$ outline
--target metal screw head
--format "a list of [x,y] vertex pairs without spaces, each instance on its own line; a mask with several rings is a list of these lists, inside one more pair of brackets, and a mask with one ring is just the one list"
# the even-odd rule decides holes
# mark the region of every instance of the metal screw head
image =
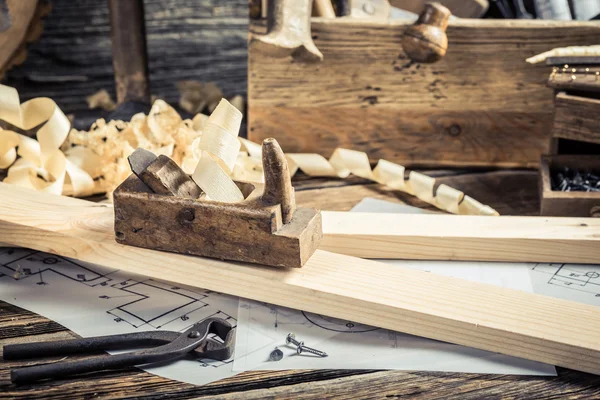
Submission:
[[286,344],[288,344],[292,343],[292,342],[295,338],[295,334],[291,333],[289,333],[286,338]]
[[283,352],[277,348],[276,348],[270,353],[269,358],[269,360],[272,361],[278,361],[282,359],[283,357]]
[[189,338],[199,338],[201,336],[200,332],[196,331],[191,331],[188,335]]
[[301,346],[305,343],[304,342],[300,342],[295,339],[295,334],[291,333],[290,332],[286,338],[286,344],[293,344],[297,346]]
[[195,217],[195,214],[193,209],[185,209],[181,211],[181,218],[186,222],[190,222],[194,221]]

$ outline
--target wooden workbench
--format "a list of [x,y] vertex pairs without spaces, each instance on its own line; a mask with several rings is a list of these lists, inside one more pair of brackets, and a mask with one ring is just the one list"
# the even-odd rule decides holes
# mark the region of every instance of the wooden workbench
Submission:
[[[167,398],[254,399],[277,398],[301,399],[308,398],[399,398],[422,399],[456,398],[467,399],[492,398],[560,398],[581,399],[600,398],[600,377],[559,368],[559,377],[526,377],[495,375],[365,370],[268,371],[244,372],[232,378],[202,386],[195,386],[165,379],[134,368],[123,371],[96,374],[84,379],[64,380],[16,388],[9,380],[9,369],[27,362],[0,362],[0,399],[103,398]],[[448,184],[495,208],[503,215],[534,215],[538,214],[537,171],[496,171],[488,172],[430,171],[430,175],[438,177],[439,182]],[[425,207],[425,203],[408,196],[356,178],[343,180],[307,179],[300,177],[295,182],[298,204],[330,210],[348,210],[364,197],[373,197]],[[21,343],[29,341],[66,339],[73,337],[69,331],[53,321],[0,301],[0,343]]]

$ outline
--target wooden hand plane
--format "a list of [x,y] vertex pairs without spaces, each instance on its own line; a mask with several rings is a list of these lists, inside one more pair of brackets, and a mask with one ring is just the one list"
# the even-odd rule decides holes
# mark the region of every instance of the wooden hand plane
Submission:
[[296,208],[294,191],[286,159],[277,141],[271,138],[263,140],[262,155],[265,184],[235,181],[246,199],[237,203],[216,202],[208,199],[192,179],[168,157],[163,155],[157,157],[152,153],[139,148],[128,158],[133,172],[114,192],[115,228],[116,241],[122,244],[165,251],[230,260],[249,262],[280,267],[302,267],[316,249],[322,237],[322,223],[320,210],[305,208]]

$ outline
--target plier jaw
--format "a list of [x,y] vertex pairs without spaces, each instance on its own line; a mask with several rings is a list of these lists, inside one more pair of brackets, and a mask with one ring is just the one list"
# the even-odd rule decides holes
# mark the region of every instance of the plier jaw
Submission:
[[235,338],[235,330],[227,321],[217,318],[209,318],[195,324],[184,332],[160,331],[139,332],[119,335],[112,335],[70,340],[9,345],[3,347],[4,360],[14,360],[40,357],[85,354],[93,351],[127,349],[138,347],[158,346],[142,350],[114,355],[106,355],[87,359],[54,363],[14,369],[11,372],[11,381],[16,384],[29,383],[45,379],[53,379],[85,373],[172,361],[191,355],[196,359],[210,359],[222,361],[232,358]]

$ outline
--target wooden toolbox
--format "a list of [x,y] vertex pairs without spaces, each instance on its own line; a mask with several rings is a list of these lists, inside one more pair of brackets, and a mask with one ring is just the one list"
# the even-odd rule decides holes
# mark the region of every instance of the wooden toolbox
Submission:
[[[251,46],[249,52],[248,137],[256,143],[267,137],[275,137],[286,152],[317,152],[327,157],[339,146],[367,152],[372,162],[381,158],[411,166],[459,166],[538,167],[540,156],[549,152],[548,134],[552,125],[554,91],[545,85],[551,68],[543,64],[529,65],[524,59],[556,47],[597,44],[600,37],[600,23],[529,20],[452,20],[447,30],[449,44],[446,56],[435,64],[420,64],[411,61],[402,50],[400,39],[411,21],[368,21],[349,18],[324,19],[312,18],[312,38],[324,57],[322,62],[307,63],[287,58],[266,57]],[[251,20],[251,36],[266,32],[265,20]]]
[[555,99],[555,115],[550,139],[551,155],[542,156],[540,164],[540,180],[539,184],[540,196],[540,215],[554,216],[600,217],[600,192],[568,191],[552,190],[552,170],[562,171],[566,168],[584,173],[589,172],[600,176],[600,100],[593,98],[595,93],[581,93],[575,95],[564,92],[558,92]]

